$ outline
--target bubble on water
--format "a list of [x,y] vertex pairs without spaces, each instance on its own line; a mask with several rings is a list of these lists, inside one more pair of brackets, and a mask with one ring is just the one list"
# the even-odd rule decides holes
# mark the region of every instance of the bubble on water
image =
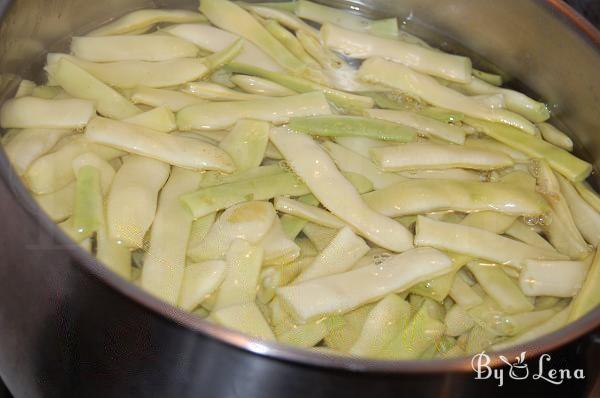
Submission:
[[373,260],[375,265],[379,266],[381,265],[388,260],[391,256],[391,254],[389,253],[380,253],[373,256]]
[[549,226],[552,222],[552,218],[551,214],[547,213],[544,213],[544,214],[536,216],[525,216],[524,215],[523,220],[526,225],[533,226]]
[[279,167],[285,171],[288,172],[292,172],[291,166],[289,164],[286,160],[280,160],[279,163]]
[[395,91],[384,94],[387,99],[391,101],[396,103],[406,109],[412,109],[419,110],[422,108],[422,104],[416,99],[407,95],[402,92]]
[[523,220],[526,225],[533,226],[539,225],[539,217],[537,216],[525,216],[524,215]]
[[488,174],[488,182],[495,182],[499,181],[501,177],[500,175],[501,174],[496,171],[490,171]]
[[302,184],[304,183],[301,178],[297,175],[293,169],[286,160],[280,160],[278,164],[281,169],[286,172],[292,174],[295,178],[298,184]]
[[542,167],[539,161],[540,160],[532,159],[529,165],[529,170],[530,174],[536,178],[540,177],[542,171]]

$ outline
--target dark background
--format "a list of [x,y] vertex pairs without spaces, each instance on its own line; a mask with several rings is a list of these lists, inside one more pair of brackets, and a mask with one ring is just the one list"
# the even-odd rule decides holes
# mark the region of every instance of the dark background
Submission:
[[[600,0],[564,0],[569,4],[575,8],[593,23],[600,28]],[[0,381],[0,398],[7,398],[11,397],[10,393],[6,390],[1,380]]]
[[566,2],[578,10],[598,27],[600,27],[600,0],[566,0]]

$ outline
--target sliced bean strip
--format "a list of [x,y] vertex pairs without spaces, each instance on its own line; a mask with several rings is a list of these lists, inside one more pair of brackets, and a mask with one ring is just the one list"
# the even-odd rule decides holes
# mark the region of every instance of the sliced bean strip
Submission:
[[362,197],[370,207],[382,214],[392,217],[421,214],[448,210],[464,212],[493,211],[514,215],[542,215],[547,209],[547,205],[541,196],[533,191],[528,191],[514,185],[502,182],[492,183],[452,180],[433,180],[408,180],[397,183],[387,188],[366,194]]
[[379,109],[374,109],[366,111],[370,117],[389,121],[405,125],[415,129],[426,135],[442,139],[446,141],[461,145],[465,143],[466,132],[465,130],[450,124],[444,123],[429,117],[420,115],[416,113],[407,111],[395,111]]
[[338,137],[359,136],[387,141],[408,142],[413,141],[416,137],[416,130],[397,123],[387,121],[355,116],[318,116],[314,117],[294,118],[290,120],[288,127],[293,130],[309,134],[315,136]]
[[304,116],[327,115],[331,114],[330,106],[323,95],[319,91],[292,96],[252,101],[209,103],[189,106],[178,112],[177,117],[177,123],[180,130],[190,130],[194,129],[205,130],[217,130],[229,128],[241,119],[255,119],[280,124],[286,123],[292,117]]
[[298,320],[304,322],[326,314],[339,313],[344,313],[391,293],[405,290],[417,283],[449,271],[452,264],[449,258],[443,253],[431,248],[419,248],[391,257],[381,265],[373,265],[344,273],[316,279],[295,285],[279,288],[277,294],[284,302]]
[[382,57],[405,65],[423,73],[462,83],[469,83],[471,79],[471,62],[469,58],[448,54],[391,38],[377,37],[367,34],[345,29],[330,23],[325,23],[321,29],[321,35],[326,46],[342,53],[350,58],[365,59],[375,57]]
[[412,235],[400,224],[371,210],[362,200],[355,189],[336,168],[333,162],[312,138],[302,134],[295,133],[285,128],[271,129],[271,139],[286,158],[292,168],[310,188],[312,192],[326,208],[353,227],[363,236],[385,248],[400,252],[412,248]]
[[154,158],[179,167],[197,170],[217,170],[225,172],[231,172],[235,170],[235,166],[229,155],[219,148],[193,139],[164,134],[143,127],[99,117],[95,117],[88,125],[86,129],[86,136],[90,141],[104,144],[138,154]]
[[135,31],[144,31],[148,29],[153,25],[159,23],[181,23],[202,22],[206,21],[206,17],[196,12],[181,10],[149,9],[135,11],[124,16],[89,33],[88,36],[103,36],[123,34],[129,33]]
[[417,222],[417,231],[415,242],[417,246],[428,246],[460,253],[521,269],[527,259],[554,260],[565,259],[565,256],[553,251],[532,246],[477,228],[461,225],[446,223],[432,220],[426,217],[419,216]]
[[491,170],[504,168],[514,165],[513,160],[502,153],[486,150],[470,148],[462,146],[429,142],[419,142],[393,146],[374,148],[370,151],[371,157],[377,165],[386,171],[400,171],[420,169],[430,170],[434,169],[461,168],[480,170]]
[[359,77],[367,82],[384,84],[422,99],[435,106],[458,111],[470,116],[504,124],[518,128],[529,134],[536,134],[537,128],[530,122],[521,116],[502,109],[493,110],[473,99],[444,86],[431,77],[418,73],[403,65],[394,63],[378,58],[371,58],[364,63],[359,71]]

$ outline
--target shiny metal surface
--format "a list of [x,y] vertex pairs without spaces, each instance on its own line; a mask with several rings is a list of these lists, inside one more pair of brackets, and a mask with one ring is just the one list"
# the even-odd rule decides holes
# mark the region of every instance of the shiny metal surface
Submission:
[[[420,388],[424,395],[461,396],[456,387],[493,392],[482,382],[471,387],[470,360],[418,362],[387,362],[336,357],[260,342],[210,324],[156,300],[134,286],[120,280],[71,243],[37,207],[10,168],[3,152],[0,156],[0,209],[4,224],[0,234],[0,315],[0,373],[16,396],[63,396],[75,392],[80,396],[111,395],[261,397],[286,391],[288,396],[331,396],[342,384],[356,395],[370,392],[378,396],[396,395],[410,388]],[[408,29],[453,50],[480,54],[480,62],[490,62],[552,103],[561,123],[583,146],[587,159],[600,160],[600,112],[594,111],[600,107],[600,34],[557,1],[487,0],[410,0],[396,1],[374,0],[366,2],[328,1],[332,4],[358,6],[367,14],[400,16]],[[0,98],[9,96],[18,77],[37,78],[45,50],[64,46],[63,39],[132,9],[153,5],[192,8],[194,0],[105,0],[101,2],[78,0],[0,0],[0,13],[6,13],[0,27],[0,70],[3,88]],[[571,326],[524,347],[518,347],[505,354],[512,356],[525,348],[531,355],[552,350],[594,329],[600,322],[600,310],[595,311]],[[317,381],[321,387],[317,393],[311,390]],[[386,387],[374,387],[374,383],[384,383]]]
[[[54,48],[71,35],[89,31],[92,27],[107,21],[126,10],[130,11],[144,7],[153,7],[154,3],[150,0],[105,0],[97,2],[70,0],[46,0],[42,1],[32,0],[23,0],[13,1],[1,0],[0,5],[0,10],[4,10],[8,15],[0,27],[0,71],[5,81],[14,75],[26,78],[35,78],[40,76],[40,69],[44,62],[44,55],[48,50]],[[4,100],[8,91],[4,89],[0,96]]]

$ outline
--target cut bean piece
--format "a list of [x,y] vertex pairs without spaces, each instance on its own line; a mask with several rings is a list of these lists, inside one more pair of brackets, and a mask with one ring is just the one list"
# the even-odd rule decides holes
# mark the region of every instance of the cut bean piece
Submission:
[[60,190],[76,179],[73,170],[73,160],[79,156],[85,153],[91,152],[106,160],[111,160],[119,157],[125,154],[124,152],[102,145],[92,143],[81,136],[74,136],[73,139],[61,146],[60,143],[55,147],[55,151],[47,154],[34,161],[25,175],[25,179],[29,185],[29,187],[35,194],[47,194]]
[[179,58],[196,57],[199,51],[198,47],[187,41],[168,35],[130,35],[118,36],[93,37],[72,37],[71,50],[72,55],[85,60],[95,62],[136,61],[164,61]]
[[446,328],[445,335],[457,337],[466,333],[475,325],[474,321],[468,313],[466,309],[460,305],[454,305],[446,314],[444,321]]
[[363,327],[370,312],[375,306],[375,304],[367,304],[342,316],[342,327],[336,328],[330,331],[328,335],[324,339],[325,345],[330,349],[340,352],[348,352],[352,346],[358,339],[362,331]]
[[295,7],[289,10],[285,9],[281,6],[276,7],[272,6],[267,6],[259,4],[242,4],[242,6],[250,10],[260,17],[277,21],[279,23],[283,26],[293,31],[297,31],[301,30],[318,38],[319,34],[318,30],[305,22],[294,14]]
[[553,246],[530,227],[525,225],[522,221],[518,220],[513,223],[513,225],[505,231],[505,234],[509,236],[519,240],[530,245],[542,248],[553,250]]
[[317,251],[321,251],[325,249],[333,240],[338,233],[339,229],[325,227],[318,224],[313,223],[309,222],[304,227],[302,231],[313,245]]
[[520,275],[519,282],[521,289],[527,296],[533,296],[573,297],[579,292],[585,280],[592,258],[588,260],[582,261],[545,261],[527,260]]
[[296,74],[300,74],[306,69],[306,65],[291,53],[276,39],[251,15],[237,4],[226,0],[206,0],[201,2],[200,7],[200,11],[207,16],[211,23],[220,28],[241,36],[253,43],[272,58],[285,69]]
[[196,192],[184,195],[181,199],[192,211],[195,218],[201,217],[237,204],[251,200],[269,200],[275,197],[284,195],[295,196],[302,196],[310,193],[309,189],[293,174],[287,173],[283,173],[271,176],[267,176],[204,188]]
[[580,182],[586,179],[590,175],[592,168],[591,164],[574,156],[568,152],[549,143],[548,143],[537,137],[529,135],[515,128],[505,125],[468,118],[465,122],[493,138],[509,146],[526,154],[532,158],[543,159],[547,161],[551,167],[573,182]]
[[262,240],[259,244],[264,250],[264,258],[263,262],[265,266],[282,265],[290,263],[298,258],[300,254],[300,247],[286,235],[281,224],[279,217],[276,217],[269,231],[264,236]]
[[84,166],[78,172],[77,177],[72,224],[74,230],[81,234],[84,239],[91,237],[103,224],[103,202],[99,170],[92,166]]
[[191,254],[198,246],[202,244],[208,233],[214,224],[216,219],[216,213],[213,213],[197,219],[193,222],[189,240],[188,245],[188,256],[191,256]]
[[182,10],[150,9],[144,9],[132,12],[93,31],[88,34],[88,36],[104,36],[124,34],[136,31],[144,31],[148,29],[153,25],[160,23],[181,23],[206,22],[206,17],[199,13],[190,11]]
[[142,112],[139,109],[119,93],[74,63],[66,59],[60,59],[54,68],[48,68],[49,73],[56,83],[62,87],[66,92],[75,97],[87,99],[94,102],[99,113],[105,116],[120,119],[129,118]]
[[577,190],[583,199],[598,212],[600,212],[600,197],[590,186],[590,185],[585,182],[574,183],[574,186]]
[[386,173],[380,169],[367,158],[365,158],[335,143],[329,141],[323,143],[323,147],[332,158],[340,170],[344,172],[350,172],[359,174],[371,181],[375,189],[383,189],[399,182],[404,181],[404,178],[394,173]]
[[468,95],[501,95],[506,103],[506,108],[527,118],[533,122],[538,123],[542,122],[550,118],[550,112],[546,104],[534,100],[519,92],[512,90],[495,86],[475,77],[471,81],[466,84],[455,84],[450,86]]
[[333,71],[338,70],[346,66],[346,62],[339,56],[322,45],[321,39],[303,31],[296,31],[296,37],[308,54],[314,59],[326,70]]
[[130,97],[135,104],[141,104],[156,107],[166,107],[172,111],[177,112],[186,107],[207,102],[194,96],[176,91],[161,89],[157,89],[146,87],[136,87],[133,91]]
[[431,316],[425,302],[413,316],[409,322],[379,354],[378,356],[385,359],[401,360],[416,359],[420,357],[443,336],[445,329],[445,325],[439,320]]
[[282,299],[298,320],[304,322],[326,314],[344,313],[380,298],[390,293],[403,291],[424,280],[449,272],[452,265],[451,260],[442,252],[429,248],[418,248],[391,257],[382,264],[365,267],[343,273],[315,279],[291,286],[284,287],[277,290],[278,297]]
[[338,229],[346,226],[346,224],[337,217],[325,210],[318,207],[307,204],[300,201],[285,197],[277,197],[275,200],[275,209],[280,212],[295,216],[304,220],[330,228],[334,228]]
[[435,221],[426,217],[419,216],[417,222],[417,231],[414,243],[418,246],[427,246],[464,254],[520,269],[528,259],[550,260],[563,260],[566,256],[554,251],[531,246],[478,228]]
[[178,168],[174,168],[165,186],[161,191],[158,203],[158,207],[150,233],[150,245],[146,254],[142,271],[141,284],[143,288],[170,304],[177,305],[182,286],[185,269],[185,260],[188,242],[193,221],[191,213],[179,202],[179,196],[184,193],[192,191],[197,188],[201,177],[198,173]]
[[379,109],[372,109],[367,111],[368,116],[379,119],[386,120],[408,126],[416,130],[425,135],[442,139],[446,141],[461,145],[465,143],[466,131],[459,127],[413,112],[407,111],[398,111]]
[[275,341],[276,339],[268,323],[258,307],[254,302],[223,308],[213,312],[209,318],[221,325],[226,327],[246,334],[259,339],[270,341]]
[[397,295],[392,294],[381,300],[370,312],[365,322],[360,335],[349,351],[352,355],[356,355],[374,357],[390,343],[397,333],[408,325],[412,310],[411,305]]
[[478,262],[472,262],[468,264],[468,269],[472,272],[482,288],[500,307],[504,311],[511,314],[531,311],[534,309],[533,305],[525,296],[514,282],[502,271],[501,267],[494,264],[489,264]]
[[125,159],[124,163],[115,176],[107,202],[107,221],[111,238],[118,242],[122,242],[126,246],[132,248],[142,248],[144,237],[154,220],[156,212],[159,192],[169,177],[170,169],[169,165],[153,159],[135,156],[130,156]]
[[244,240],[238,239],[233,242],[228,250],[226,258],[227,264],[224,281],[216,294],[216,301],[213,310],[217,311],[224,308],[239,305],[254,303],[256,296],[259,275],[263,260],[263,248],[255,246]]
[[217,102],[222,101],[247,101],[267,99],[269,97],[240,92],[223,86],[218,84],[206,82],[194,82],[185,84],[181,90],[181,91],[198,97],[203,99]]
[[581,233],[576,224],[568,203],[561,189],[557,175],[553,172],[547,162],[540,160],[534,163],[533,171],[535,173],[538,185],[537,190],[542,193],[551,207],[551,210],[543,220],[543,224],[544,230],[550,242],[558,251],[567,255],[572,259],[583,259],[589,254],[590,248]]
[[585,315],[599,304],[600,304],[600,296],[598,292],[600,288],[600,257],[599,250],[597,249],[589,271],[578,294],[573,300],[572,305],[572,309],[569,315],[569,321],[573,321]]
[[557,177],[560,185],[560,189],[567,203],[577,227],[587,241],[595,247],[597,247],[600,242],[600,214],[582,198],[574,187],[563,177],[559,175]]
[[82,99],[49,100],[32,97],[21,97],[6,101],[0,110],[0,126],[3,128],[32,128],[77,129],[85,126],[95,113],[95,108],[93,102]]
[[514,337],[495,344],[491,348],[495,351],[499,351],[514,346],[526,343],[551,333],[561,328],[567,323],[570,311],[570,306],[555,314],[552,318]]
[[[164,31],[168,33],[191,42],[204,50],[214,53],[222,51],[233,44],[241,38],[238,35],[206,24],[182,24],[180,25],[175,25],[165,28]],[[251,42],[246,42],[240,52],[235,58],[236,62],[244,63],[272,71],[280,71],[284,69],[272,58]]]
[[450,297],[460,306],[466,310],[474,307],[483,303],[483,300],[481,296],[458,275],[454,280],[454,281],[449,293]]
[[503,109],[492,109],[474,99],[464,95],[443,85],[433,78],[415,71],[403,65],[387,61],[381,58],[371,58],[363,63],[359,71],[359,77],[366,82],[383,84],[402,91],[410,95],[421,99],[435,106],[458,111],[470,116],[511,126],[521,130],[528,134],[533,135],[538,131],[535,125],[522,116]]
[[155,62],[143,61],[123,61],[100,63],[87,61],[65,54],[49,54],[46,69],[51,76],[55,74],[56,69],[61,60],[66,60],[84,70],[109,86],[125,89],[129,89],[142,86],[157,88],[171,87],[201,79],[210,73],[210,69],[206,64],[204,59],[196,58],[180,58],[172,60]]
[[79,156],[73,160],[73,170],[75,175],[77,176],[82,168],[89,166],[94,167],[100,174],[101,187],[103,195],[107,195],[115,175],[115,171],[108,161],[91,152],[87,152]]
[[525,163],[530,161],[530,157],[524,154],[524,153],[514,149],[494,139],[487,137],[482,137],[478,138],[468,137],[464,144],[467,147],[480,149],[485,150],[489,150],[497,152],[501,152],[507,155],[513,159],[517,163]]
[[163,133],[167,133],[171,132],[177,128],[174,115],[167,107],[158,107],[151,110],[132,117],[124,120],[124,122],[155,130]]
[[219,260],[212,260],[196,264],[191,264],[185,267],[184,276],[178,303],[180,307],[188,311],[192,311],[196,307],[218,288],[225,278],[226,262]]
[[352,268],[355,263],[369,251],[369,246],[360,238],[353,233],[351,229],[346,227],[341,229],[335,237],[330,243],[317,257],[313,263],[300,274],[294,283],[301,283],[309,280],[345,272]]
[[349,30],[326,22],[321,28],[321,37],[326,46],[352,58],[363,59],[375,57],[380,57],[403,64],[413,69],[426,74],[461,83],[469,83],[472,79],[471,75],[472,69],[471,60],[466,57],[449,54],[391,38],[378,37],[364,33]]
[[219,147],[230,155],[236,166],[237,172],[247,171],[257,167],[262,164],[269,139],[269,131],[270,127],[267,122],[251,120],[239,120],[229,134],[220,142]]
[[544,140],[550,143],[568,151],[571,152],[573,151],[573,141],[567,135],[550,124],[546,123],[539,123],[537,126],[541,133]]
[[222,258],[226,253],[233,241],[237,239],[243,239],[252,244],[258,244],[270,230],[277,216],[273,207],[269,202],[255,201],[249,201],[228,208],[218,219],[208,232],[205,238],[187,254],[192,260],[197,261]]
[[477,171],[455,168],[449,168],[451,169],[427,170],[415,170],[405,171],[394,173],[402,177],[410,179],[440,180],[453,180],[464,181],[481,182],[485,181],[485,174]]
[[259,77],[238,74],[231,77],[231,81],[244,91],[251,94],[261,95],[275,97],[283,97],[297,94],[297,92],[289,89],[281,85]]
[[471,212],[492,211],[515,216],[541,216],[547,209],[547,205],[541,195],[534,191],[528,191],[520,187],[504,182],[490,183],[453,180],[408,180],[397,183],[389,187],[363,195],[365,202],[373,209],[380,213],[390,217],[396,217],[450,210],[469,213]]
[[177,124],[181,130],[190,130],[194,129],[205,130],[217,130],[229,128],[242,119],[255,119],[278,124],[286,123],[291,117],[300,116],[326,115],[331,114],[331,109],[323,94],[316,92],[286,97],[251,101],[209,103],[189,106],[177,113]]
[[197,170],[217,170],[229,173],[235,170],[235,166],[229,155],[222,150],[212,145],[204,143],[198,140],[161,133],[147,128],[96,116],[88,125],[86,129],[86,136],[90,141],[103,144],[141,155],[154,158],[179,167]]
[[264,23],[264,27],[282,44],[295,56],[309,67],[314,70],[320,69],[320,65],[304,48],[302,44],[295,35],[283,26],[276,19],[269,19]]
[[465,147],[452,144],[443,144],[431,142],[419,142],[371,149],[371,157],[375,163],[385,171],[400,171],[421,169],[430,170],[436,169],[461,168],[480,170],[491,170],[504,168],[514,165],[513,160],[502,153]]
[[317,198],[326,208],[351,226],[362,236],[387,249],[400,252],[413,248],[412,234],[400,224],[371,210],[364,202],[350,182],[338,171],[330,157],[326,153],[311,137],[293,132],[285,128],[271,129],[271,139],[285,157],[291,167],[306,184]]
[[358,136],[387,141],[410,142],[416,138],[416,131],[413,129],[404,125],[388,121],[356,116],[318,116],[316,117],[292,118],[287,126],[292,130],[301,132],[315,136],[328,137],[354,137]]
[[4,145],[4,149],[8,157],[19,176],[25,174],[31,164],[36,160],[50,151],[57,143],[60,139],[69,135],[73,134],[73,130],[65,129],[24,129],[17,134],[14,138]]
[[396,18],[392,18],[379,20],[373,20],[349,13],[345,10],[330,7],[320,4],[305,0],[299,0],[296,4],[295,13],[301,18],[310,20],[321,24],[330,23],[349,29],[360,32],[365,32],[377,35],[395,37],[400,34]]
[[[354,113],[362,113],[363,110],[374,106],[374,100],[370,97],[349,93],[331,88],[327,86],[299,77],[283,73],[275,72],[245,64],[232,63],[227,66],[227,69],[234,73],[240,73],[248,75],[256,76],[270,80],[297,92],[302,93],[321,91],[326,97],[326,98],[338,107]],[[300,116],[312,116],[310,115],[297,115]]]

